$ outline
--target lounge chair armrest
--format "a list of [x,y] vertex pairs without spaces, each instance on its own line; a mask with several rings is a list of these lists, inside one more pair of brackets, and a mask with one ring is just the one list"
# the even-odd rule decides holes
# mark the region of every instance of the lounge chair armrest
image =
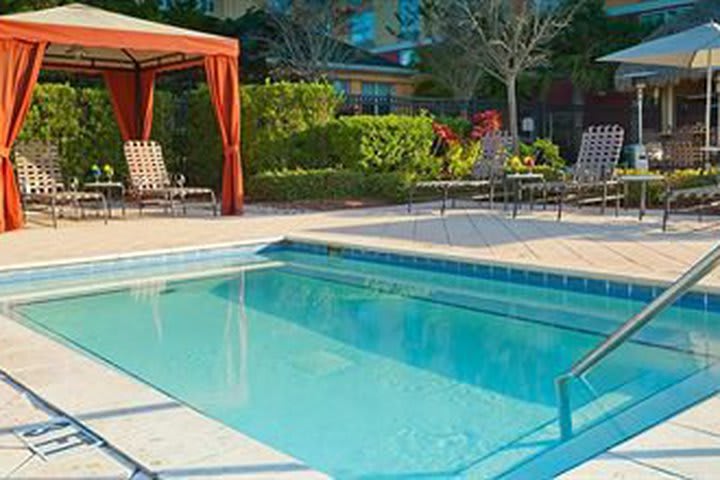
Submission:
[[25,196],[29,194],[30,193],[27,180],[24,178],[20,178],[18,184],[19,182],[19,188],[21,195]]

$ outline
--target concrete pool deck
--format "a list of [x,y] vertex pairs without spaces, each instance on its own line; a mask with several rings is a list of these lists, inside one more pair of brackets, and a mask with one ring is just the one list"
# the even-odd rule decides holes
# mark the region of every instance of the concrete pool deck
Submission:
[[[350,244],[545,268],[659,281],[671,281],[718,239],[720,219],[709,219],[700,224],[694,219],[672,220],[669,233],[660,232],[658,215],[650,215],[640,224],[633,213],[618,217],[569,212],[561,224],[555,221],[553,212],[522,212],[517,220],[511,220],[506,213],[468,206],[451,210],[442,218],[433,205],[422,205],[410,215],[403,206],[315,213],[277,214],[250,208],[246,216],[235,218],[190,217],[184,218],[143,217],[115,220],[106,226],[99,221],[63,222],[58,230],[35,226],[0,236],[0,268],[165,249],[286,236],[302,239]],[[720,423],[714,419],[720,409],[720,398],[714,397],[568,473],[562,478],[715,478],[720,470]],[[21,350],[42,344],[41,351],[59,352],[54,343],[40,336],[18,350],[3,348],[0,366],[15,378],[19,369],[24,384],[53,405],[71,413],[78,394],[61,375],[53,374],[51,383],[42,371],[47,365],[68,369],[87,368],[90,375],[119,374],[94,362],[75,359],[64,365],[48,358],[34,371]],[[233,448],[238,457],[216,458],[215,468],[190,468],[191,464],[211,463],[209,458],[183,462],[183,455],[175,455],[172,468],[190,478],[277,478],[252,469],[219,469],[245,462],[256,454],[252,449]],[[172,438],[173,420],[168,426],[168,408],[143,415],[141,432],[148,438]],[[12,322],[0,320],[1,339],[9,332],[26,335],[30,331]],[[125,408],[120,400],[100,391],[82,396],[113,403],[104,407]],[[243,435],[222,431],[217,449],[236,442]],[[312,472],[301,469],[284,473],[285,478],[314,477]],[[146,419],[155,416],[166,425],[156,432],[146,424]],[[720,272],[713,273],[703,284],[720,289]],[[149,466],[150,470],[172,476],[171,467]],[[0,473],[7,472],[4,457],[0,449]],[[14,426],[38,420],[18,417]],[[296,464],[291,459],[276,457],[276,462]],[[124,451],[133,447],[127,436]],[[152,398],[153,402],[166,402],[167,398]],[[128,382],[115,378],[106,382]],[[169,456],[176,447],[165,449]],[[14,474],[23,477],[21,468]],[[127,428],[117,418],[115,423]],[[96,477],[88,472],[83,477]]]

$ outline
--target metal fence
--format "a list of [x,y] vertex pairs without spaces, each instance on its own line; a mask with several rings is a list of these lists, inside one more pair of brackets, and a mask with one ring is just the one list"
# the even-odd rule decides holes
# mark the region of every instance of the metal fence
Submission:
[[[530,141],[537,137],[548,138],[560,146],[561,154],[568,160],[574,160],[579,147],[582,131],[591,125],[604,124],[619,124],[626,129],[628,141],[635,141],[637,126],[636,113],[632,107],[624,105],[607,105],[599,104],[577,105],[555,105],[542,102],[532,102],[519,105],[518,113],[521,125],[521,135],[525,141]],[[505,102],[479,99],[464,101],[448,99],[413,97],[354,95],[347,95],[341,114],[346,115],[360,114],[371,115],[383,115],[392,114],[415,115],[426,113],[436,116],[464,116],[470,119],[475,113],[489,109],[496,109],[504,112],[506,119]],[[646,129],[659,127],[659,117],[657,105],[646,104],[644,110]]]

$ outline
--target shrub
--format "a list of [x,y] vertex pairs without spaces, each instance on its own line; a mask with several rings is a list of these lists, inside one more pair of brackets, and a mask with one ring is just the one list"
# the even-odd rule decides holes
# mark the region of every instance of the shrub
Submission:
[[181,137],[182,143],[176,142],[180,152],[186,152],[185,166],[183,172],[187,177],[189,183],[193,185],[219,189],[222,175],[223,148],[213,107],[207,86],[203,86],[189,93],[187,104],[187,119],[186,124],[187,130],[185,136]]
[[366,174],[359,172],[345,170],[325,169],[303,170],[297,170],[273,171],[265,172],[251,176],[247,180],[247,188],[248,196],[254,201],[284,201],[363,198],[374,198],[395,201],[405,198],[409,184],[407,176],[400,173],[380,174]]
[[538,152],[542,165],[547,165],[555,169],[561,169],[565,167],[566,163],[564,159],[560,155],[559,147],[550,140],[546,139],[538,138],[531,144],[520,143],[519,152],[522,157],[531,156],[535,156]]
[[328,136],[333,159],[346,169],[368,173],[376,173],[399,172],[424,176],[436,174],[438,162],[430,155],[434,138],[431,118],[426,116],[411,117],[407,116],[389,115],[385,116],[365,116],[343,117],[329,125],[330,132]]
[[260,85],[249,85],[242,88],[242,151],[246,169],[251,173],[299,167],[310,168],[329,166],[326,133],[316,128],[325,126],[333,120],[342,100],[331,85],[323,83],[301,83],[279,82]]
[[473,126],[472,122],[466,118],[462,117],[452,116],[436,116],[434,119],[436,123],[448,126],[450,128],[460,136],[467,136],[471,133]]

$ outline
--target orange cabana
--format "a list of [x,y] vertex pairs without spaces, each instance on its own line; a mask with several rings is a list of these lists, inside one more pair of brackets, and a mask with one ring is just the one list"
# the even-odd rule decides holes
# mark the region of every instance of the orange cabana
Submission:
[[29,107],[33,90],[41,68],[64,69],[102,75],[109,90],[119,128],[123,139],[149,139],[151,131],[154,84],[156,76],[163,72],[199,66],[204,67],[223,143],[222,213],[228,215],[241,213],[243,206],[243,188],[239,149],[240,135],[239,76],[238,66],[239,44],[237,40],[147,21],[79,4],[73,4],[45,10],[0,16],[0,232],[21,228],[22,222],[20,198],[9,157],[13,143],[20,131]]

